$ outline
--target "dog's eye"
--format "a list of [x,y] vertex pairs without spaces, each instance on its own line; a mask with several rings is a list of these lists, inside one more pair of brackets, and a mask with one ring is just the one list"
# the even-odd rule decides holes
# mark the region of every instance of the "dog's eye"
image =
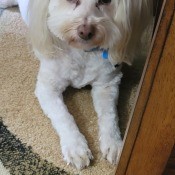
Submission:
[[98,4],[101,5],[103,5],[111,3],[111,0],[98,0]]
[[96,2],[96,6],[100,11],[100,6],[103,5],[107,5],[111,3],[111,0],[98,0],[97,4]]
[[80,4],[80,0],[67,0],[68,2],[73,3],[77,6],[76,7]]

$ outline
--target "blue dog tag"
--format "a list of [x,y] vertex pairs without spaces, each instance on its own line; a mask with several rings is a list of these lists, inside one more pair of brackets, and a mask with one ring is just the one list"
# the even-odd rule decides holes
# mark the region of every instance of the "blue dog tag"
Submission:
[[104,59],[108,59],[108,48],[107,50],[103,50],[102,55],[103,60]]

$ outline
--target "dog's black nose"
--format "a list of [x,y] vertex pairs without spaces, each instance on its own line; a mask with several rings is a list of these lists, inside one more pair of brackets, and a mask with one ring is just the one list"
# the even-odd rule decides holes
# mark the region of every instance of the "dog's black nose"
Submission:
[[95,31],[95,27],[92,25],[82,24],[84,25],[80,25],[77,29],[78,35],[81,39],[85,40],[89,40],[92,39],[93,35],[94,37]]

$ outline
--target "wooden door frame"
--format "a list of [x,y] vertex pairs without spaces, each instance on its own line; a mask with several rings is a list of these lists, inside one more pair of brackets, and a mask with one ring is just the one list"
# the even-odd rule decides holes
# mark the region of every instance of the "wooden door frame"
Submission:
[[[135,107],[132,112],[125,135],[124,142],[125,142],[121,156],[116,173],[116,175],[161,175],[163,172],[172,149],[175,143],[175,100],[175,95],[174,91],[168,91],[168,88],[172,88],[172,84],[175,84],[175,82],[171,82],[171,77],[169,77],[174,70],[169,68],[173,63],[172,61],[168,62],[166,56],[166,52],[169,42],[168,38],[169,34],[172,30],[172,23],[174,15],[175,5],[175,0],[164,0],[163,3],[161,12],[153,39],[151,49],[145,65],[136,100]],[[166,97],[168,98],[174,95],[174,99],[169,99],[174,105],[170,105],[171,115],[167,116],[168,120],[168,126],[172,130],[166,129],[168,130],[162,129],[165,125],[165,119],[162,117],[158,118],[154,113],[161,116],[161,113],[165,113],[166,109],[163,107],[165,99],[162,98],[160,92],[155,92],[155,88],[160,85],[164,85],[164,81],[161,77],[165,77],[168,82],[165,89],[161,89],[170,95]],[[155,149],[152,145],[157,145],[155,144],[162,143],[156,148],[156,152],[160,150],[159,159],[154,155]],[[175,52],[175,41],[171,41],[172,48],[169,49],[170,55],[173,54],[170,52]],[[158,131],[155,138],[155,131],[152,127],[154,126],[157,127]],[[161,139],[167,139],[165,144]],[[165,150],[165,152],[161,152],[161,150]],[[151,165],[155,165],[154,169]],[[162,67],[164,63],[166,66]]]

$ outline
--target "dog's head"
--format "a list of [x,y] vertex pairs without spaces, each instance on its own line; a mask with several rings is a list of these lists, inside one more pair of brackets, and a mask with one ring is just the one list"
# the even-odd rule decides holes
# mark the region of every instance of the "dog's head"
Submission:
[[69,44],[70,46],[75,47],[81,49],[90,49],[98,46],[103,48],[107,48],[112,47],[120,35],[119,29],[116,26],[114,17],[115,17],[118,5],[119,0],[50,0],[48,11],[48,20],[47,24],[50,31],[55,36]]
[[[60,47],[65,44],[79,49],[86,50],[91,49],[97,47],[108,49],[111,51],[111,55],[116,55],[112,57],[117,57],[123,61],[128,62],[124,59],[126,50],[132,33],[133,25],[137,25],[134,18],[138,21],[138,15],[142,13],[141,11],[146,11],[143,7],[147,5],[147,0],[134,0],[131,3],[130,0],[43,0],[31,0],[31,4],[29,8],[30,16],[30,24],[31,36],[33,40],[33,44],[36,49],[46,52],[54,47]],[[144,6],[142,2],[146,2]],[[133,12],[130,10],[134,10]]]

